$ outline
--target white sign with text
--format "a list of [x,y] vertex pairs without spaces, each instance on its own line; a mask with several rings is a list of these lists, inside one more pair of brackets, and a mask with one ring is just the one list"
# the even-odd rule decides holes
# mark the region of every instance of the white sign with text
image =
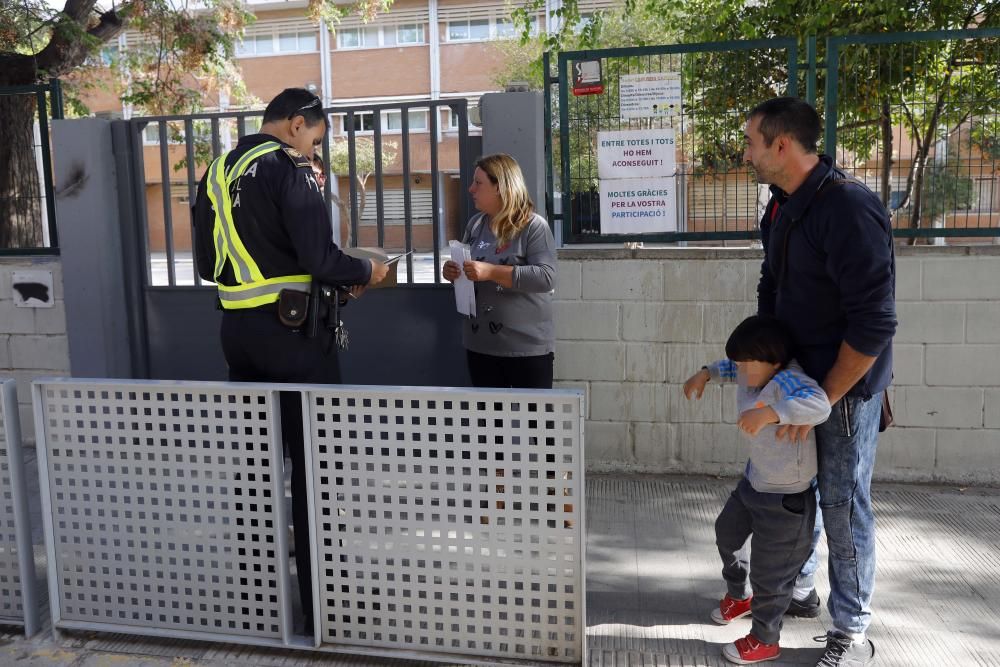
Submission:
[[680,113],[682,101],[680,74],[675,72],[628,74],[620,76],[619,87],[620,115],[623,119],[673,116]]
[[597,132],[598,152],[598,175],[600,179],[614,179],[659,176],[673,176],[676,170],[676,155],[675,134],[672,128],[649,130]]
[[677,232],[676,192],[675,177],[636,178],[600,181],[601,223],[601,231],[605,234],[627,234],[657,232]]

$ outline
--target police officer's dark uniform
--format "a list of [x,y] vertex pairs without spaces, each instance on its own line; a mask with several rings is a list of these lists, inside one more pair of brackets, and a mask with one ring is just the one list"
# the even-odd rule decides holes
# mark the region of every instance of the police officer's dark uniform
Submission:
[[[314,179],[310,159],[268,134],[253,134],[240,139],[235,149],[213,162],[200,183],[194,209],[197,266],[202,277],[216,282],[223,315],[221,339],[231,381],[340,383],[340,371],[329,330],[322,326],[314,337],[308,337],[305,326],[293,328],[279,320],[278,303],[280,291],[307,293],[314,279],[326,285],[364,285],[370,281],[371,262],[344,255],[332,241],[331,222],[325,202]],[[307,491],[299,394],[281,392],[282,432],[287,454],[292,458],[292,498],[296,561],[301,600],[308,620],[312,613]]]

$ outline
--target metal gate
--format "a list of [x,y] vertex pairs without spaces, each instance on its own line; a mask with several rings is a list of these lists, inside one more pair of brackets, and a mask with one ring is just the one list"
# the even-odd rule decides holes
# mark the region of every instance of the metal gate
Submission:
[[[744,115],[756,102],[780,95],[796,95],[799,87],[798,45],[794,38],[621,48],[558,53],[555,77],[550,77],[546,96],[548,116],[546,150],[550,192],[561,192],[561,209],[557,214],[552,197],[547,201],[549,217],[561,220],[564,243],[600,243],[630,241],[664,242],[749,238],[756,230],[760,193],[755,177],[742,161]],[[672,129],[676,139],[676,231],[653,233],[609,233],[601,225],[596,135],[600,131],[657,130]],[[641,74],[671,74],[679,76],[681,107],[669,116],[624,118],[620,108],[623,77]],[[570,67],[580,61],[600,62],[601,86],[599,94],[575,94]],[[710,85],[702,75],[705,71],[726,72],[726,85]],[[552,109],[551,85],[557,85],[556,111]],[[551,74],[549,57],[546,53],[545,72]],[[558,125],[552,118],[558,111]]]
[[[468,384],[450,285],[440,283],[440,249],[467,221],[469,208],[467,193],[476,138],[468,135],[467,100],[458,99],[326,108],[329,130],[321,150],[328,177],[324,195],[336,221],[332,234],[341,246],[382,246],[389,251],[412,252],[400,266],[398,286],[370,291],[344,311],[344,320],[351,332],[352,348],[339,356],[345,382],[450,386]],[[131,364],[135,376],[162,379],[223,379],[227,375],[218,335],[221,318],[214,286],[202,284],[191,260],[191,208],[199,180],[210,161],[234,147],[239,138],[259,130],[262,110],[139,118],[112,124],[120,175],[127,174],[119,189],[126,290],[130,315]],[[421,202],[421,218],[414,222],[415,201]]]

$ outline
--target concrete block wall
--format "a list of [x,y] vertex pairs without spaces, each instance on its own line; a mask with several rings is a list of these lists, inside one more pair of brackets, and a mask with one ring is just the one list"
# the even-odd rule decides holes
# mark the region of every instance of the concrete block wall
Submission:
[[[756,311],[756,286],[762,254],[756,249],[560,249],[555,310],[557,342],[556,386],[583,388],[587,396],[587,461],[593,471],[631,471],[739,474],[747,456],[737,429],[733,389],[711,384],[700,402],[686,402],[680,389],[685,379],[703,365],[724,355],[724,343],[735,324]],[[885,480],[1000,484],[1000,246],[972,247],[903,247],[898,250],[897,296],[900,326],[895,341],[895,384],[891,392],[897,425],[881,437],[875,477]]]
[[[22,437],[29,442],[34,442],[34,422],[31,407],[31,382],[39,376],[69,376],[69,358],[61,265],[58,257],[45,256],[33,257],[0,257],[0,377],[16,379]],[[52,272],[54,303],[53,308],[24,308],[14,306],[11,273],[23,270],[43,270]]]

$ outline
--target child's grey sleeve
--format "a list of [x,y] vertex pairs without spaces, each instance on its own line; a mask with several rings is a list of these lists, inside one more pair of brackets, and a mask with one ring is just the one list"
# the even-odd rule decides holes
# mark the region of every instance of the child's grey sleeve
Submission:
[[737,371],[736,364],[732,361],[728,359],[725,359],[713,362],[707,366],[711,379],[716,382],[735,382],[737,378]]
[[831,407],[827,396],[822,388],[811,378],[804,374],[786,368],[771,379],[775,400],[769,405],[779,417],[779,424],[802,425],[816,425],[824,422],[830,415]]

